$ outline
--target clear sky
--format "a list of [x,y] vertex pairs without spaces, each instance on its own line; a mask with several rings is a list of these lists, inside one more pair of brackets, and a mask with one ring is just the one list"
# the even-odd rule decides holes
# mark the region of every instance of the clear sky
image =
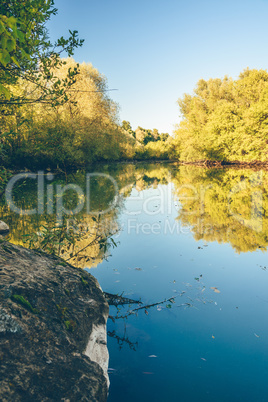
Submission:
[[176,102],[184,93],[191,93],[200,78],[221,78],[227,75],[236,78],[244,68],[268,68],[268,0],[216,0],[212,1],[192,0],[134,0],[55,0],[55,6],[58,10],[58,15],[52,18],[48,25],[51,40],[68,34],[68,29],[79,31],[79,37],[85,39],[83,47],[75,51],[74,59],[79,62],[89,62],[107,77],[109,88],[119,89],[111,93],[111,97],[120,104],[120,116],[122,120],[129,120],[134,130],[139,126],[150,129],[157,128],[161,132],[172,132],[175,124],[179,123],[179,108]]

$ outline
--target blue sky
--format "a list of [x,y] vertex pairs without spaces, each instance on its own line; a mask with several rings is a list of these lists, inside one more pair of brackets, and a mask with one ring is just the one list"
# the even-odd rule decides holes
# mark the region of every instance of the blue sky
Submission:
[[79,37],[85,39],[83,47],[75,51],[74,59],[79,62],[89,62],[107,77],[109,88],[119,89],[111,93],[111,97],[120,104],[120,116],[122,120],[129,120],[134,130],[139,126],[150,129],[156,128],[160,131],[172,133],[174,126],[180,119],[177,99],[185,93],[191,93],[200,78],[221,78],[227,75],[236,78],[244,68],[268,68],[268,0],[260,0],[250,1],[246,0],[204,1],[190,0],[186,1],[176,0],[138,0],[132,1],[124,0],[55,0],[55,6],[58,10],[58,15],[52,18],[48,25],[51,40],[68,35],[68,29],[79,31]]

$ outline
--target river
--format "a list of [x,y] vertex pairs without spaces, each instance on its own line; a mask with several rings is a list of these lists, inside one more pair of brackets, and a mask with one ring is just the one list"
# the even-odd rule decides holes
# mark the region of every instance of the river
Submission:
[[[268,304],[268,262],[267,257],[268,235],[268,172],[259,170],[227,168],[214,169],[166,164],[132,164],[110,165],[106,164],[87,172],[79,171],[66,175],[39,174],[35,177],[20,176],[8,192],[9,205],[5,200],[1,204],[1,218],[12,228],[9,238],[13,243],[49,247],[76,266],[87,270],[98,279],[103,291],[141,302],[111,307],[107,326],[108,336],[110,389],[108,402],[165,401],[171,402],[184,401],[266,401],[268,390],[268,326],[267,322]],[[63,224],[65,228],[58,242],[53,237]]]

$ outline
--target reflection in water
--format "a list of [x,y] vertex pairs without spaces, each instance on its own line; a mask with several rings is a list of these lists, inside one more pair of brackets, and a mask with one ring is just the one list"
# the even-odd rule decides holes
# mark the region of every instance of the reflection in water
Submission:
[[251,251],[261,248],[267,249],[268,239],[268,221],[267,217],[268,199],[267,195],[268,191],[268,173],[263,171],[257,172],[247,169],[243,170],[227,169],[216,170],[195,168],[191,167],[181,167],[178,173],[176,173],[173,181],[175,188],[175,193],[179,199],[182,207],[179,212],[178,217],[184,226],[191,225],[194,236],[196,240],[202,239],[208,242],[213,241],[220,243],[230,243],[237,252],[244,252]]
[[[58,226],[55,211],[58,200],[55,196],[57,185],[77,184],[86,192],[85,173],[81,172],[65,177],[56,176],[52,181],[45,181],[46,197],[44,209],[45,213],[28,216],[13,214],[3,200],[0,206],[3,220],[8,223],[11,229],[10,240],[15,243],[21,243],[25,235],[35,233],[39,247],[48,237],[37,235],[48,228],[49,245],[60,251],[63,257],[78,267],[87,268],[101,265],[94,273],[104,291],[129,297],[128,303],[121,306],[111,306],[110,314],[114,319],[108,321],[109,348],[112,379],[109,400],[119,402],[155,399],[153,401],[178,400],[178,385],[181,400],[215,401],[238,400],[266,400],[267,388],[265,380],[267,372],[265,352],[267,348],[267,327],[264,318],[267,314],[266,257],[264,253],[242,254],[260,248],[265,251],[268,245],[267,206],[268,180],[266,172],[256,172],[246,169],[208,169],[182,166],[126,164],[114,166],[104,166],[97,170],[110,175],[116,180],[119,190],[119,203],[105,214],[88,214],[86,208],[74,215],[67,215],[63,221],[66,225]],[[197,244],[191,236],[179,236],[171,231],[153,237],[152,231],[129,232],[120,228],[134,217],[137,224],[151,225],[165,221],[173,223],[176,217],[179,225],[190,229],[195,239],[206,241]],[[101,182],[92,181],[90,189],[91,206],[94,211],[106,209],[113,202],[114,188],[104,178]],[[25,209],[37,207],[36,183],[28,180],[25,184],[20,183],[14,195],[15,204]],[[64,198],[64,207],[69,210],[77,204],[77,195],[70,190]],[[113,236],[119,229],[121,245],[113,250],[113,255],[108,262],[104,260],[117,244],[119,239]],[[49,204],[47,184],[53,184],[53,202]],[[229,248],[208,243],[214,242],[230,244],[237,253]],[[173,207],[160,209],[159,204],[169,201]],[[144,304],[138,305],[132,301],[142,300]],[[118,347],[125,350],[118,357]],[[162,195],[173,192],[173,198]],[[49,214],[48,205],[53,209],[54,214]]]
[[[94,267],[109,255],[109,250],[117,244],[112,237],[120,230],[119,217],[124,207],[124,202],[131,194],[134,188],[138,193],[149,188],[155,189],[160,184],[165,185],[171,182],[173,186],[174,199],[179,201],[178,220],[182,226],[190,227],[195,239],[223,243],[230,243],[237,252],[253,251],[259,248],[266,249],[268,244],[268,222],[267,218],[268,198],[268,173],[262,171],[256,172],[249,169],[238,170],[234,169],[209,169],[183,166],[179,168],[169,165],[142,165],[124,164],[126,165],[102,166],[97,170],[116,179],[120,195],[117,205],[105,213],[99,215],[96,211],[106,210],[112,203],[115,193],[113,185],[104,177],[91,178],[89,192],[86,186],[86,173],[81,171],[67,176],[57,176],[44,180],[44,213],[29,215],[19,215],[11,211],[3,199],[0,204],[1,218],[11,227],[10,242],[21,244],[26,241],[33,246],[42,248],[44,241],[44,231],[48,228],[54,232],[54,253],[58,248],[58,254],[77,267]],[[64,216],[64,229],[56,240],[55,235],[59,230],[56,213],[58,203],[57,190],[71,183],[79,186],[84,194],[88,193],[90,197],[90,213],[88,213],[86,204],[75,216],[71,214]],[[32,180],[18,181],[13,196],[14,203],[23,210],[37,208],[37,183]],[[67,211],[75,208],[79,201],[76,192],[69,189],[63,194],[63,206]],[[43,235],[37,239],[28,235],[38,233]]]

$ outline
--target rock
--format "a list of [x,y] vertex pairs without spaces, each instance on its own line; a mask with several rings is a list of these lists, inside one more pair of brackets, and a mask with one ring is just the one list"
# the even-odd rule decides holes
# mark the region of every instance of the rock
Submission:
[[106,340],[106,324],[109,307],[95,278],[86,272],[71,266],[59,258],[13,245],[0,239],[0,397],[0,401],[80,401],[101,402],[107,400],[108,388],[108,354]]
[[9,233],[9,226],[4,222],[0,220],[0,235],[4,235]]

